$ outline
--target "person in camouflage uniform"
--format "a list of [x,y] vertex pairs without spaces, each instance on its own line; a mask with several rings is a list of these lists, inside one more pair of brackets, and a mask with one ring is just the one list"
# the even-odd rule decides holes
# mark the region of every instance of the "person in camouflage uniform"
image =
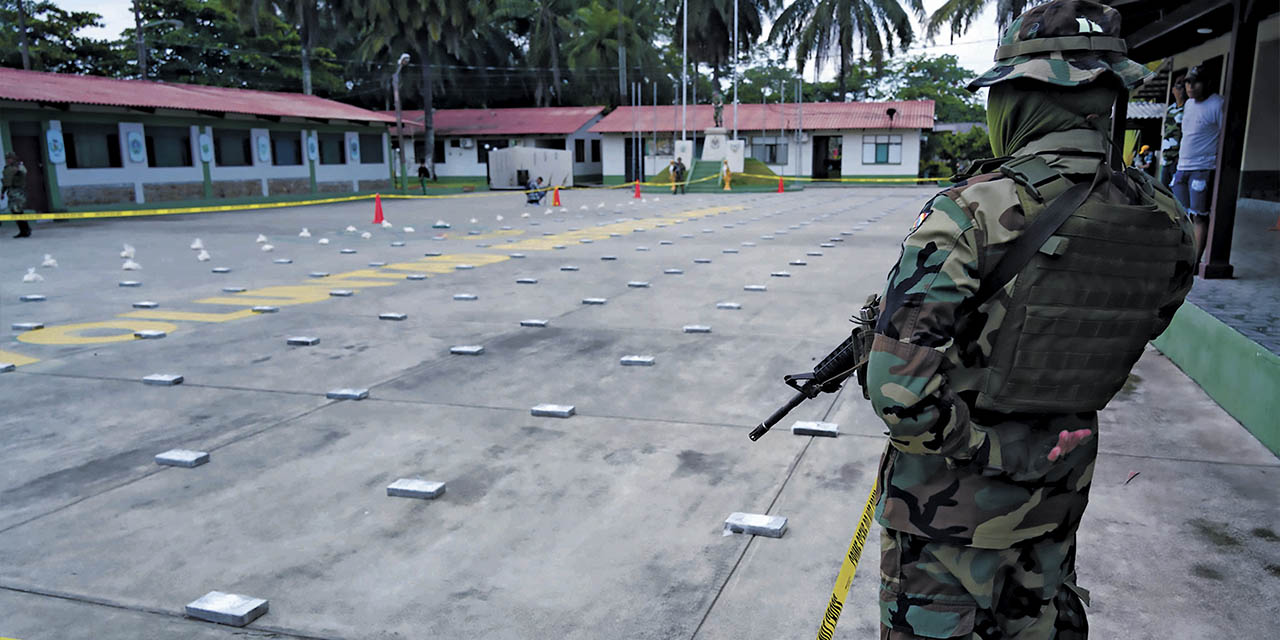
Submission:
[[[867,368],[867,388],[875,411],[888,427],[889,442],[881,462],[876,517],[881,526],[881,639],[952,638],[991,640],[1063,640],[1087,638],[1086,593],[1075,581],[1076,530],[1087,504],[1097,451],[1097,411],[1001,411],[984,397],[1004,344],[1013,346],[1011,358],[1035,355],[1000,331],[1019,322],[1018,283],[1027,268],[986,301],[975,299],[983,279],[1044,207],[1036,204],[1017,180],[1002,172],[966,178],[928,202],[904,242],[901,257],[889,274]],[[1117,11],[1086,0],[1056,0],[1031,9],[1011,23],[996,53],[996,66],[968,87],[990,87],[989,130],[996,156],[1037,157],[1070,184],[1093,180],[1089,211],[1116,209],[1117,220],[1137,208],[1162,232],[1150,235],[1128,231],[1134,263],[1115,262],[1113,268],[1152,272],[1147,290],[1094,297],[1087,283],[1071,294],[1089,298],[1093,306],[1063,303],[1062,307],[1125,334],[1113,340],[1130,342],[1123,357],[1101,349],[1090,365],[1118,369],[1121,382],[1150,338],[1163,331],[1191,287],[1195,253],[1188,219],[1172,198],[1134,170],[1121,175],[1106,168],[1110,106],[1150,74],[1125,56]],[[1089,260],[1106,240],[1072,236],[1067,251]],[[1141,317],[1123,330],[1105,317],[1113,309]],[[1058,233],[1075,224],[1104,224],[1071,216]],[[1042,331],[1053,337],[1065,327],[1050,320]],[[1086,323],[1073,320],[1067,335]],[[1045,383],[1058,372],[1046,366]],[[1026,338],[1021,327],[1012,338]]]
[[1160,179],[1166,186],[1171,183],[1177,166],[1179,154],[1179,147],[1182,136],[1182,122],[1185,104],[1187,97],[1185,85],[1186,73],[1179,73],[1173,79],[1171,90],[1174,102],[1167,107],[1166,114],[1163,121],[1163,129],[1161,157]]
[[[26,182],[27,170],[15,152],[8,152],[5,157],[5,163],[1,185],[8,202],[8,213],[15,214],[20,214],[24,212],[26,203]],[[30,237],[31,233],[29,223],[23,220],[18,220],[19,233],[13,237],[18,238]]]

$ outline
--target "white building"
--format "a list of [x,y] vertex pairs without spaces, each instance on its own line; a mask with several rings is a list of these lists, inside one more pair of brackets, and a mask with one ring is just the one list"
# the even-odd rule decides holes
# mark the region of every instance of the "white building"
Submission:
[[28,210],[42,212],[127,204],[208,202],[305,194],[384,190],[390,187],[390,166],[385,115],[314,96],[170,83],[0,69],[0,148],[18,153],[28,171]]
[[[917,177],[919,169],[921,133],[933,129],[934,101],[907,101],[903,102],[738,104],[736,122],[737,137],[745,141],[746,156],[764,162],[775,174],[818,178],[883,177]],[[635,180],[635,137],[642,139],[644,177],[651,177],[665,168],[672,160],[673,139],[680,139],[682,134],[695,141],[695,156],[701,156],[704,130],[714,126],[714,108],[710,105],[689,105],[686,116],[680,106],[618,107],[590,130],[604,137],[604,183],[613,184]],[[723,122],[732,140],[735,127],[733,106],[724,105]]]
[[[602,175],[602,137],[589,129],[600,120],[605,109],[601,106],[582,107],[509,108],[497,109],[447,109],[433,111],[435,135],[432,159],[438,177],[460,177],[473,178],[478,182],[488,182],[488,152],[495,149],[518,146],[571,151],[573,155],[573,176],[576,183],[599,183]],[[407,139],[412,133],[413,141],[408,171],[414,177],[418,162],[425,159],[425,142],[422,110],[402,112]],[[393,116],[395,112],[381,112]]]

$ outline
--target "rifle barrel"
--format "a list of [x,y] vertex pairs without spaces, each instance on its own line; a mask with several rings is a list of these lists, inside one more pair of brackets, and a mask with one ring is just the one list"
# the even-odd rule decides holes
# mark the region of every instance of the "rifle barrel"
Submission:
[[809,398],[805,393],[798,393],[786,403],[750,432],[749,437],[752,441],[756,441],[766,433],[778,422],[781,420],[792,410]]

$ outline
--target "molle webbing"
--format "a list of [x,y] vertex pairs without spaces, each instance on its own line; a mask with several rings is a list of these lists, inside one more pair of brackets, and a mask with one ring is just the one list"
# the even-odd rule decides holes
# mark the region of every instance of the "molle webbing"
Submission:
[[[1006,319],[995,338],[985,384],[977,402],[978,408],[995,410],[1070,413],[1101,409],[1122,387],[1156,326],[1156,312],[1170,284],[1182,237],[1174,218],[1153,200],[1136,205],[1107,203],[1096,193],[1074,212],[1018,275],[1007,305]],[[1020,186],[1019,197],[1030,221],[1044,209],[1044,204]]]

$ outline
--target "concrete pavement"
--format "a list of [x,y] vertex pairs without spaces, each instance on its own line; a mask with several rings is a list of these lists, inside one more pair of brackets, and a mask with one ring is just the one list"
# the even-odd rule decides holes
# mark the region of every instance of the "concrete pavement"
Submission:
[[[633,199],[621,191],[562,192],[567,211],[522,206],[520,194],[383,202],[392,230],[370,225],[371,204],[40,225],[31,240],[5,241],[0,256],[0,321],[45,323],[42,333],[10,334],[0,359],[35,359],[0,379],[0,637],[114,640],[253,637],[332,638],[715,638],[813,637],[875,471],[884,430],[855,389],[806,403],[757,444],[745,437],[750,428],[790,396],[781,375],[808,370],[845,337],[866,294],[879,289],[929,189],[903,187]],[[1081,535],[1080,583],[1094,593],[1090,619],[1096,638],[1267,638],[1280,618],[1279,461],[1160,354],[1150,349],[1121,396],[1102,415],[1101,455]],[[879,530],[873,530],[839,627],[838,638],[875,638]],[[182,606],[213,589],[267,598],[271,612],[242,630],[182,618]],[[782,539],[722,536],[722,522],[734,510],[785,515],[790,523]],[[444,497],[426,502],[385,496],[386,485],[410,475],[448,482]],[[155,466],[152,456],[175,446],[211,452],[211,463],[192,469]],[[839,439],[791,436],[793,419],[839,422]],[[529,408],[540,403],[575,404],[576,417],[533,418]],[[369,388],[367,401],[327,401],[324,393],[338,387]],[[176,388],[142,385],[150,373],[184,374]],[[142,271],[120,271],[123,243],[134,245]],[[133,340],[132,329],[157,325],[170,332],[163,340]],[[622,367],[619,357],[654,355],[653,367]],[[188,246],[198,236],[214,258],[200,263]],[[480,356],[449,355],[454,345],[484,345]],[[286,346],[296,334],[321,338],[317,346]],[[20,282],[30,265],[46,278],[41,284]],[[243,313],[254,304],[275,304],[278,314]],[[711,325],[710,334],[683,333],[687,324]],[[59,260],[57,269],[38,268],[45,252]],[[160,303],[144,314],[131,306],[139,299]],[[520,327],[525,318],[547,319],[546,328]],[[406,313],[404,322],[378,320],[382,312]],[[18,302],[30,292],[47,295],[45,302]],[[276,247],[262,253],[258,233]]]

